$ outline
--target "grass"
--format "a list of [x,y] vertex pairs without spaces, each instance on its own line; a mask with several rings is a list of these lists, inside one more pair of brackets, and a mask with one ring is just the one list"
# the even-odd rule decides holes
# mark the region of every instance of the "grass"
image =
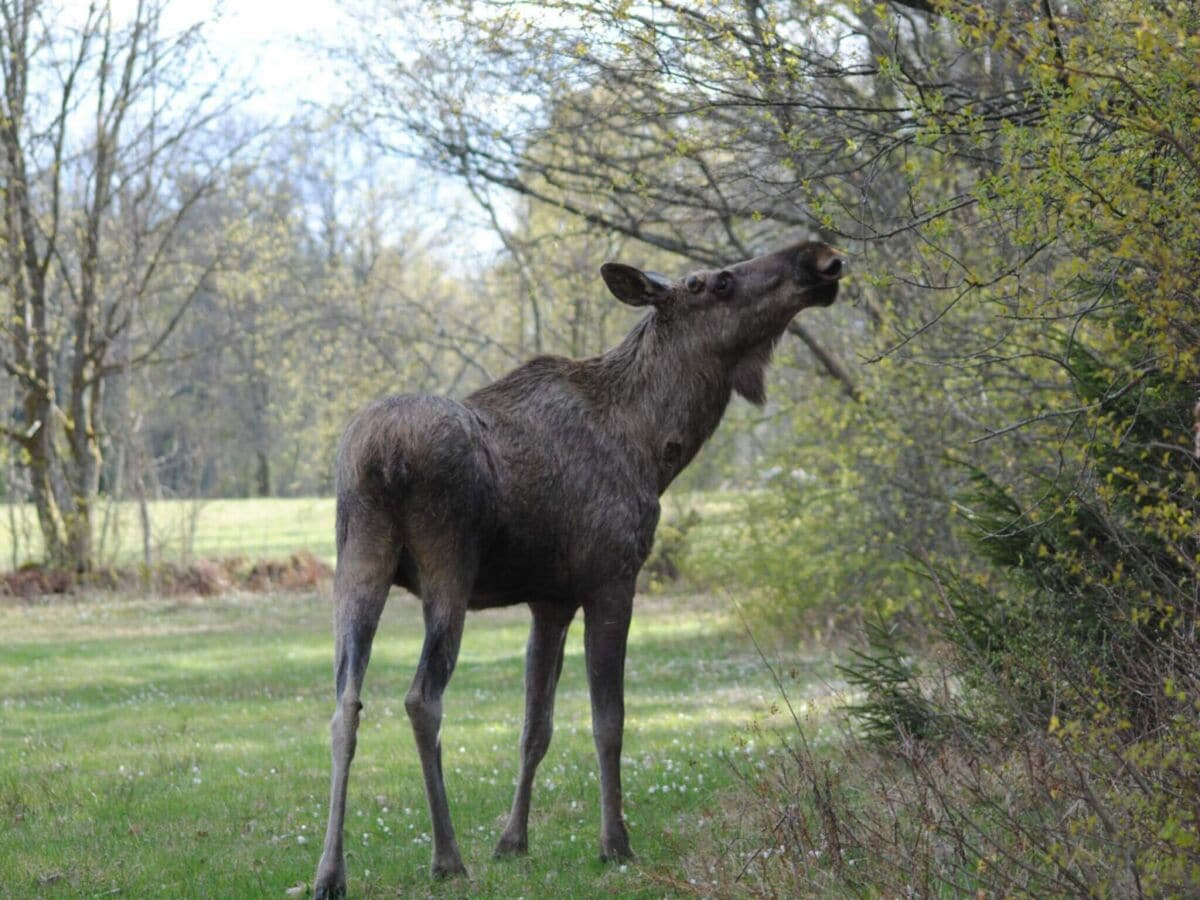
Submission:
[[[168,561],[236,556],[255,558],[282,558],[302,548],[330,561],[334,560],[334,499],[311,498],[266,498],[203,500],[161,500],[148,503],[152,551],[158,560]],[[139,511],[135,502],[105,503],[101,502],[94,522],[99,561],[104,564],[128,565],[142,562],[143,545]],[[41,557],[42,544],[34,509],[30,504],[6,504],[0,511],[0,569],[11,569]]]
[[[112,597],[0,607],[0,896],[275,897],[310,880],[318,858],[326,813],[331,652],[327,595],[236,595],[186,602]],[[669,883],[689,877],[678,864],[733,782],[727,754],[771,754],[761,741],[752,751],[744,740],[751,722],[771,722],[775,693],[768,675],[730,614],[704,598],[640,599],[630,638],[624,771],[627,817],[638,861],[624,868],[598,862],[598,794],[579,623],[572,630],[559,692],[555,738],[535,785],[529,858],[503,861],[490,858],[511,798],[522,707],[522,668],[528,614],[522,607],[471,615],[458,668],[446,696],[443,736],[447,785],[469,879],[434,884],[429,878],[429,827],[415,751],[402,702],[422,640],[418,604],[397,592],[386,611],[365,685],[365,715],[350,787],[347,850],[351,894],[359,897],[409,895],[518,897],[661,896]]]
[[[332,497],[258,498],[210,500],[161,500],[148,503],[152,551],[160,561],[239,556],[254,558],[283,558],[303,548],[332,563],[335,556],[333,532],[334,502]],[[143,545],[139,510],[134,502],[105,503],[102,498],[95,520],[95,535],[101,564],[130,565],[142,562]],[[15,569],[28,561],[41,559],[42,543],[32,504],[6,504],[0,507],[0,570]],[[714,531],[737,514],[740,500],[736,491],[674,492],[664,500],[664,521],[695,507],[701,513],[702,523],[692,538]]]

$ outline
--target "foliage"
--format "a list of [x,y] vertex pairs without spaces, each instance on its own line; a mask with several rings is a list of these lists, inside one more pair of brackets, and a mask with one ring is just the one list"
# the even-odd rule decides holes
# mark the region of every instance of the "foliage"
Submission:
[[[1028,732],[1012,744],[908,743],[891,755],[847,740],[834,751],[796,740],[763,771],[738,767],[743,787],[729,799],[730,807],[683,863],[714,895],[785,896],[976,896],[1191,896],[1200,872],[1187,805],[1175,791],[1190,792],[1179,762],[1194,759],[1195,736],[1164,753],[1161,747],[1117,758],[1095,744],[1087,752],[1043,733]],[[1138,759],[1137,775],[1152,778],[1140,786],[1128,776],[1132,759]]]
[[862,728],[866,738],[879,742],[890,741],[895,739],[929,741],[944,735],[947,728],[937,722],[939,713],[933,702],[927,699],[920,681],[920,667],[901,647],[895,625],[890,625],[882,617],[866,624],[868,647],[867,651],[851,650],[853,660],[838,667],[850,685],[864,695],[862,700],[845,706],[846,710]]
[[660,590],[669,583],[676,582],[681,576],[681,559],[688,549],[689,534],[701,521],[701,515],[694,507],[680,517],[667,519],[661,522],[655,534],[654,546],[639,575],[639,590]]
[[[994,345],[1008,368],[1045,379],[1044,360],[1058,368],[1062,400],[1027,412],[1006,434],[1025,434],[1029,443],[959,461],[969,478],[952,494],[980,556],[926,564],[933,575],[939,634],[958,649],[951,671],[962,679],[964,697],[949,704],[972,712],[958,727],[966,747],[998,742],[965,754],[966,769],[923,764],[920,750],[905,761],[919,792],[937,799],[955,844],[966,850],[954,819],[969,822],[999,857],[978,861],[996,868],[993,890],[1021,889],[1017,855],[1001,845],[1016,834],[1037,849],[1045,891],[1190,894],[1199,873],[1195,785],[1178,781],[1177,761],[1192,759],[1200,727],[1200,671],[1195,650],[1200,469],[1191,453],[1191,405],[1196,393],[1195,339],[1200,322],[1194,261],[1197,182],[1194,111],[1196,107],[1194,10],[1180,6],[1126,28],[1127,6],[1094,3],[1078,20],[1051,16],[1031,24],[974,6],[956,9],[964,45],[988,37],[1013,54],[1029,78],[1026,96],[1036,115],[1006,119],[997,131],[962,105],[951,115],[925,97],[929,141],[993,148],[998,168],[974,188],[981,207],[1008,224],[1007,237],[1029,256],[1015,274],[1036,274],[1039,292],[1017,291],[1012,324]],[[894,646],[881,646],[856,668],[873,701],[858,709],[868,725],[879,726],[879,701],[891,698],[897,676]],[[1018,781],[1030,794],[1023,805],[1006,804],[971,769],[1020,756],[1042,760]],[[1035,447],[1053,447],[1053,457],[1038,459]],[[1021,325],[1039,321],[1040,335]]]
[[1008,671],[1046,663],[1024,701],[1046,711],[1078,692],[1074,686],[1099,680],[1108,695],[1104,702],[1150,724],[1172,711],[1163,708],[1160,687],[1165,681],[1191,681],[1197,674],[1187,662],[1196,617],[1194,560],[1200,552],[1195,529],[1198,477],[1196,462],[1179,448],[1191,388],[1160,371],[1131,371],[1127,366],[1106,367],[1079,347],[1074,352],[1080,397],[1092,405],[1077,449],[1087,462],[1072,475],[1036,485],[1036,495],[1018,498],[983,472],[974,472],[974,487],[959,500],[975,531],[982,555],[1013,578],[1017,600],[988,611],[985,598],[958,588],[951,591],[956,623],[963,623],[960,637],[994,669]]
[[[910,613],[922,616],[926,586],[911,558],[916,549],[936,547],[949,555],[959,543],[950,525],[949,504],[914,421],[893,415],[895,403],[873,370],[857,383],[862,402],[849,404],[832,378],[813,386],[811,364],[785,357],[761,424],[751,431],[761,462],[748,464],[744,447],[723,463],[722,473],[741,489],[736,515],[730,515],[717,540],[686,556],[685,572],[699,587],[736,586],[745,593],[752,617],[794,637],[851,626],[864,617]],[[927,424],[938,414],[927,407],[919,419]]]

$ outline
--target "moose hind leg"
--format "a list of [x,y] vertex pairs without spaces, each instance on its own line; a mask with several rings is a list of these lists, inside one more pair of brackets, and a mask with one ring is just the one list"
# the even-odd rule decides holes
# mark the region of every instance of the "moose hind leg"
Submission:
[[537,767],[545,755],[552,737],[555,692],[562,667],[565,641],[570,621],[540,613],[535,609],[526,654],[526,692],[525,721],[521,742],[521,760],[517,786],[511,811],[504,831],[495,849],[495,855],[499,857],[524,854],[528,849],[528,823],[532,786]]
[[360,694],[374,636],[387,596],[395,563],[395,550],[385,538],[372,543],[351,536],[340,551],[335,582],[335,712],[331,723],[332,771],[329,816],[323,852],[314,881],[313,896],[318,900],[345,896],[346,887],[343,835],[349,768],[355,752],[357,731],[361,707]]
[[414,679],[405,699],[406,710],[411,722],[422,768],[433,834],[433,855],[430,872],[435,878],[466,874],[451,821],[442,768],[440,732],[442,717],[442,697],[455,666],[461,641],[468,596],[466,589],[454,588],[447,589],[432,586],[424,592],[425,641]]

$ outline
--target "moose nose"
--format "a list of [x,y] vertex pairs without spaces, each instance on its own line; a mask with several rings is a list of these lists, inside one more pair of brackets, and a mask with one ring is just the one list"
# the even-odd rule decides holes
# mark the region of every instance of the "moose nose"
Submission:
[[845,257],[837,254],[830,254],[819,260],[817,267],[817,272],[823,279],[832,280],[837,280],[844,274],[848,267],[848,262]]

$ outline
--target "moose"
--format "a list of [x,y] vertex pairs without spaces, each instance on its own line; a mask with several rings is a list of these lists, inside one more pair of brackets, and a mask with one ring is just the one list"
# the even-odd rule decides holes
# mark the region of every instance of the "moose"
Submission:
[[616,262],[602,265],[601,276],[618,301],[650,310],[619,344],[597,357],[579,360],[540,355],[461,401],[436,396],[398,395],[370,404],[348,424],[336,461],[335,710],[331,723],[332,781],[328,826],[313,889],[318,899],[345,895],[343,832],[348,779],[362,707],[360,695],[374,637],[391,585],[404,587],[421,599],[425,642],[404,704],[415,735],[432,827],[432,876],[466,874],[450,817],[441,759],[442,697],[455,666],[467,610],[527,603],[533,616],[526,654],[526,696],[519,771],[511,812],[494,853],[499,857],[527,853],[531,794],[536,770],[550,745],[555,696],[569,624],[583,609],[585,655],[601,793],[600,859],[615,862],[633,857],[623,816],[620,768],[624,720],[624,667],[636,578],[651,549],[663,493],[716,428],[734,392],[759,405],[765,401],[764,370],[786,326],[801,309],[832,304],[848,264],[842,254],[824,243],[803,242],[723,268],[694,272],[677,281]]

